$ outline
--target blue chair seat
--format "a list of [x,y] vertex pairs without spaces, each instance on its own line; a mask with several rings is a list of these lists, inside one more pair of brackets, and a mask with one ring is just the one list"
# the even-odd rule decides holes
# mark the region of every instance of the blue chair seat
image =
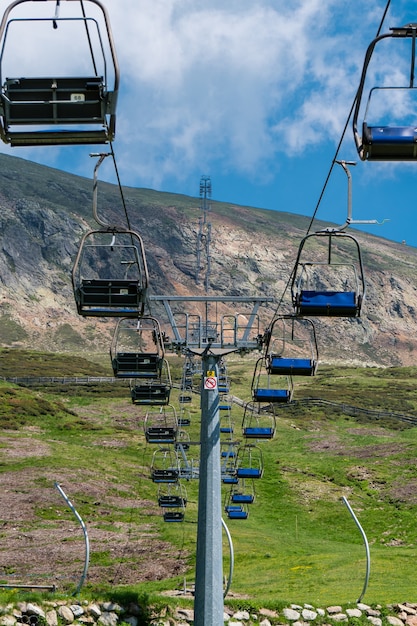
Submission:
[[363,135],[362,139],[363,143],[366,148],[366,158],[369,160],[413,160],[417,159],[417,126],[369,126],[364,122],[363,129]]
[[308,291],[301,291],[298,306],[298,313],[302,315],[354,317],[360,314],[355,292],[318,291]]
[[253,494],[233,493],[231,497],[231,501],[234,503],[243,503],[249,504],[253,503],[254,499],[254,495]]
[[270,361],[268,367],[270,374],[293,375],[313,375],[315,371],[315,361],[311,359],[295,358],[288,358],[273,356]]
[[236,484],[238,483],[238,479],[237,476],[233,475],[224,475],[222,478],[222,483],[225,484]]
[[279,402],[289,402],[291,398],[290,390],[282,389],[262,389],[258,388],[253,390],[253,400],[261,402],[272,402],[270,403]]
[[274,433],[274,429],[271,427],[247,427],[243,429],[243,433],[244,437],[248,438],[261,439],[269,439],[273,438]]
[[245,510],[239,505],[229,505],[225,507],[226,513],[227,511],[228,518],[233,519],[247,519],[249,513]]
[[371,127],[367,126],[367,140],[376,143],[412,143],[417,142],[417,126],[402,126],[398,127],[380,126]]
[[236,474],[238,478],[261,478],[262,476],[262,470],[258,468],[246,467],[247,468],[243,467],[237,469]]

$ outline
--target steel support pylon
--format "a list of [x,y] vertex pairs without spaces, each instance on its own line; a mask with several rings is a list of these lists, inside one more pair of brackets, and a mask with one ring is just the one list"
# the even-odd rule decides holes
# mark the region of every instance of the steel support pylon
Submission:
[[[201,446],[199,477],[198,517],[196,563],[195,597],[194,606],[194,626],[223,626],[224,621],[222,543],[221,471],[220,450],[220,425],[219,412],[218,369],[219,355],[207,354],[203,353],[202,357],[201,422],[200,442]],[[214,387],[210,388],[213,384],[213,378],[215,383]]]

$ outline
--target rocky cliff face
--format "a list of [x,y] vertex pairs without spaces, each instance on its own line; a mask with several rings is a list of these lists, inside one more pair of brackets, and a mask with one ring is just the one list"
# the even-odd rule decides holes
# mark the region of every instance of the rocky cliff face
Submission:
[[[3,345],[32,347],[53,350],[108,350],[116,322],[110,319],[80,318],[77,314],[71,285],[71,272],[83,232],[96,227],[92,215],[92,181],[67,174],[14,157],[0,155],[0,340]],[[367,293],[360,319],[316,319],[321,360],[356,364],[413,365],[417,362],[417,249],[365,234],[355,233],[363,253]],[[262,331],[267,327],[279,305],[278,313],[290,312],[292,308],[288,284],[302,237],[306,234],[308,219],[298,216],[213,202],[210,213],[211,233],[211,266],[209,296],[261,296],[275,299],[260,311]],[[124,191],[130,224],[143,237],[149,271],[152,295],[204,295],[205,259],[202,255],[202,273],[196,285],[196,254],[199,213],[199,199],[130,188]],[[118,190],[111,185],[99,185],[99,208],[109,222],[126,226]],[[216,314],[236,312],[238,305],[217,303]],[[164,321],[164,310],[155,303],[152,312]],[[341,246],[340,255],[347,263],[349,256]],[[198,304],[190,305],[192,313],[201,312]]]

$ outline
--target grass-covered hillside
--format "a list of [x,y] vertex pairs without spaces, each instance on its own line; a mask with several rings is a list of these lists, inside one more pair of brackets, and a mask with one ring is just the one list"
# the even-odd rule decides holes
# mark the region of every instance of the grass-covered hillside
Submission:
[[[224,516],[233,539],[235,563],[231,593],[237,603],[272,606],[288,602],[323,604],[355,602],[363,589],[366,561],[362,537],[341,497],[346,497],[367,535],[371,556],[371,573],[364,601],[383,604],[413,599],[415,592],[414,574],[417,551],[417,429],[412,420],[417,408],[416,368],[320,368],[316,377],[295,381],[294,404],[276,411],[274,439],[255,444],[264,467],[263,477],[254,484],[255,498],[246,520],[229,520]],[[60,592],[74,591],[84,566],[84,544],[81,528],[56,488],[59,483],[85,521],[91,544],[91,560],[85,590],[129,589],[153,595],[194,582],[198,481],[184,481],[187,503],[184,523],[166,524],[157,503],[158,487],[150,478],[150,469],[158,446],[145,443],[144,425],[146,408],[131,404],[128,384],[71,384],[24,386],[1,380],[0,389],[0,583],[56,584]],[[85,359],[12,350],[0,351],[0,376],[9,377],[111,375],[106,358],[94,363]],[[249,401],[254,360],[233,356],[226,361],[232,396]],[[192,402],[182,407],[192,423],[177,434],[187,447],[187,462],[198,466],[199,396],[192,392]],[[241,428],[243,408],[233,403],[234,442],[244,444]],[[172,373],[178,380],[181,373],[181,358],[172,356]],[[224,572],[229,572],[228,543],[224,538]],[[171,403],[179,411],[178,390],[172,390]],[[225,503],[230,488],[222,487]]]

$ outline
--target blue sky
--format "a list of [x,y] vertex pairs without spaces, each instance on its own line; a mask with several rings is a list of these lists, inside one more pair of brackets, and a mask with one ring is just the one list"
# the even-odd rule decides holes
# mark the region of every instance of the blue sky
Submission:
[[[319,200],[354,99],[367,46],[376,35],[387,0],[366,0],[344,3],[339,0],[179,0],[101,0],[109,12],[121,73],[121,85],[117,115],[117,132],[114,148],[122,184],[197,196],[201,174],[211,176],[213,199],[235,204],[259,207],[311,216]],[[417,247],[416,213],[417,163],[362,163],[357,155],[350,122],[337,158],[358,163],[352,169],[353,219],[387,221],[382,226],[366,226],[367,232]],[[34,76],[48,75],[51,62],[64,69],[63,75],[75,74],[81,43],[72,49],[61,26],[37,42],[33,24],[25,36],[9,34],[7,43],[3,76],[35,71]],[[0,151],[91,178],[94,164],[89,154],[94,147],[14,148],[1,144]],[[341,167],[334,166],[316,217],[342,224],[347,216],[347,181]],[[396,84],[407,79],[409,60],[401,46],[383,49],[373,65],[370,77],[379,84]],[[410,0],[391,0],[382,31],[417,20],[417,5]],[[24,3],[19,12],[28,16],[31,3],[47,17],[55,13],[55,2]],[[102,178],[114,182],[114,172],[109,158],[99,171]],[[60,16],[79,9],[77,2],[62,2]],[[1,11],[10,3],[0,0]]]

